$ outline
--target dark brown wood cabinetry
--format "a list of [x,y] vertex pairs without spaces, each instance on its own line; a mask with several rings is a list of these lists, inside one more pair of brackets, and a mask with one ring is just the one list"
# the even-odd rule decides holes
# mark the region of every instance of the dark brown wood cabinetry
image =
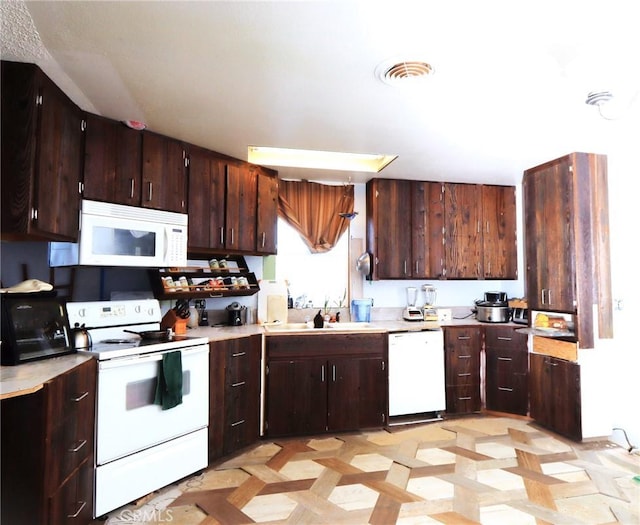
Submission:
[[1,225],[3,238],[10,239],[77,240],[78,236],[83,132],[84,121],[82,112],[36,65],[2,61],[1,81],[2,85],[2,163],[1,167],[2,199]]
[[384,179],[373,179],[367,183],[367,249],[373,256],[373,263],[372,279],[440,278],[442,274],[442,229],[443,221],[442,183]]
[[481,395],[481,380],[480,376],[482,343],[482,328],[474,326],[463,326],[461,327],[445,327],[444,332],[445,358],[446,412],[450,414],[461,414],[481,411],[482,402]]
[[448,279],[517,279],[516,217],[515,186],[504,186],[446,183],[444,187],[445,203],[445,257],[446,275]]
[[209,430],[209,462],[248,446],[259,439],[261,364],[261,335],[253,336],[214,342],[210,343],[210,407]]
[[189,146],[189,177],[188,200],[189,225],[188,248],[190,254],[199,255],[222,253],[248,253],[265,254],[276,253],[277,245],[277,213],[278,181],[276,172],[221,156],[211,151],[194,146]]
[[[606,156],[586,153],[574,153],[525,171],[523,183],[526,259],[526,291],[529,309],[536,310],[572,313],[576,316],[575,332],[581,348],[594,348],[595,337],[612,338],[612,310],[608,228],[607,176]],[[593,321],[593,305],[597,305],[597,327]]]
[[226,192],[226,162],[218,157],[211,151],[201,148],[190,146],[189,152],[188,203],[189,222],[188,227],[188,247],[190,252],[203,253],[224,249],[225,196]]
[[372,279],[517,279],[517,267],[515,187],[380,179],[372,179],[367,184],[367,251],[372,254],[374,261]]
[[60,525],[87,524],[91,522],[93,509],[93,459],[95,406],[96,360],[89,360],[46,383],[43,388],[35,393],[3,400],[0,413],[2,424],[2,501],[1,514],[3,523],[22,523]]
[[336,432],[383,426],[386,422],[387,390],[386,370],[387,340],[386,334],[323,334],[320,338],[314,335],[296,336],[267,336],[266,341],[267,368],[266,385],[266,433],[269,437],[304,435],[328,432]]
[[87,124],[85,134],[84,163],[84,182],[83,195],[85,199],[102,201],[134,206],[140,206],[141,202],[142,176],[142,132],[128,127],[118,121],[87,113]]
[[518,275],[517,269],[516,220],[516,207],[515,186],[482,185],[482,272],[484,279],[517,279]]
[[487,409],[514,414],[527,415],[528,411],[529,373],[527,335],[516,331],[516,328],[505,326],[485,328],[485,356],[486,360],[485,403]]
[[277,173],[271,170],[259,167],[254,167],[257,171],[257,215],[256,238],[256,252],[260,254],[277,254],[277,229],[278,207],[278,195],[279,187]]
[[530,402],[530,416],[543,426],[579,442],[582,438],[580,367],[577,363],[549,356],[533,353],[530,356],[530,383],[531,387]]
[[187,209],[186,151],[183,143],[175,139],[144,130],[142,145],[142,171],[141,206],[157,209],[182,213],[186,213]]

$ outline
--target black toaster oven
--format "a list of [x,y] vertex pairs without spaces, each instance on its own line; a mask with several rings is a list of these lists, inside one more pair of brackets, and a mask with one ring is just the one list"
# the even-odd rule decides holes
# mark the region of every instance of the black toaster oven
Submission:
[[0,293],[1,332],[0,359],[2,365],[17,365],[26,362],[69,354],[76,352],[70,341],[70,331],[65,307],[56,296],[55,290],[50,292],[18,293]]

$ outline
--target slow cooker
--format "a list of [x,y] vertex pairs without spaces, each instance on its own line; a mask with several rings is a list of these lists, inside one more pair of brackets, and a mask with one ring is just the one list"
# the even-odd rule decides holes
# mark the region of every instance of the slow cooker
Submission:
[[498,323],[505,323],[511,321],[512,310],[508,305],[507,294],[503,292],[486,292],[484,300],[475,302],[476,308],[476,319],[481,322]]

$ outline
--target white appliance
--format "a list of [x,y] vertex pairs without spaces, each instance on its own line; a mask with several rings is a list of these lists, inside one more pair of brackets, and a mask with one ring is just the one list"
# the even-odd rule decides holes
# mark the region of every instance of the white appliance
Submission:
[[435,330],[414,331],[394,333],[389,334],[388,360],[389,370],[389,416],[415,416],[412,422],[429,420],[440,418],[440,412],[446,410],[445,384],[444,345],[443,331],[439,328]]
[[[208,462],[209,372],[209,352],[208,339],[174,335],[170,340],[143,339],[122,330],[144,331],[159,330],[161,317],[160,305],[156,299],[67,303],[67,314],[71,324],[86,325],[93,344],[85,351],[98,359],[94,469],[95,491],[93,516],[97,517],[206,467]],[[154,403],[155,392],[164,353],[180,351],[182,364],[182,403],[167,410]]]
[[80,235],[78,243],[67,243],[51,242],[49,250],[49,262],[52,267],[74,265],[148,267],[187,266],[187,238],[188,218],[187,214],[87,200],[83,200],[80,215]]

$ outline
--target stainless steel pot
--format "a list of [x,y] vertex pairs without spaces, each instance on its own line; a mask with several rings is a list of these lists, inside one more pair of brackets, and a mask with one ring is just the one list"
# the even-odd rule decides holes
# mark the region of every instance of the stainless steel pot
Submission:
[[505,323],[510,321],[511,317],[511,309],[507,306],[490,306],[476,305],[476,319],[481,322],[500,323]]
[[491,291],[484,293],[484,301],[491,303],[507,303],[507,292]]

